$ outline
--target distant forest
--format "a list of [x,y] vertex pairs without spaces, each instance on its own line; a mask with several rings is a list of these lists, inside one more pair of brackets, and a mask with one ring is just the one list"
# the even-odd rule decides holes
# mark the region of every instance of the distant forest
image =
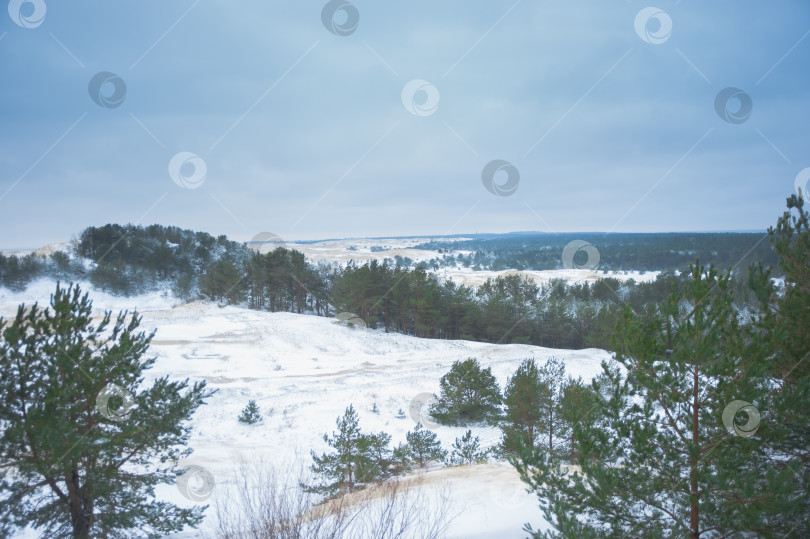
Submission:
[[[675,269],[684,270],[698,258],[703,261],[712,261],[716,266],[724,269],[739,263],[761,262],[765,265],[776,265],[776,256],[765,233],[718,232],[714,233],[580,233],[576,234],[530,233],[517,233],[498,235],[477,235],[469,239],[451,239],[430,241],[411,247],[415,249],[437,250],[443,255],[430,261],[429,265],[470,267],[476,270],[549,270],[563,268],[561,253],[570,242],[580,240],[590,243],[599,250],[599,270],[620,271],[630,270],[649,271]],[[581,252],[582,260],[574,260],[582,265],[586,256]],[[469,255],[458,251],[473,251]]]
[[[415,265],[389,259],[345,266],[309,263],[301,252],[281,247],[269,252],[258,252],[246,245],[204,233],[163,226],[109,225],[84,229],[72,253],[56,252],[47,256],[0,256],[0,285],[22,291],[33,279],[48,277],[64,281],[89,280],[95,287],[119,295],[133,295],[156,290],[169,290],[182,300],[204,299],[256,309],[333,316],[341,311],[357,314],[368,327],[427,338],[464,339],[495,343],[519,343],[562,348],[609,347],[609,338],[623,309],[630,308],[638,314],[652,316],[656,306],[684,283],[683,270],[699,256],[702,263],[714,262],[721,270],[734,266],[736,286],[741,291],[738,309],[746,310],[745,280],[750,262],[771,265],[775,260],[768,238],[758,234],[698,234],[524,235],[481,237],[467,241],[430,242],[420,247],[443,250],[442,259]],[[559,279],[543,286],[515,274],[488,280],[477,289],[441,279],[434,271],[449,264],[491,269],[561,269],[561,252],[571,239],[583,239],[599,247],[601,269],[662,271],[654,282],[642,283],[606,278],[590,284],[568,284]],[[458,257],[457,250],[475,250],[473,255]]]

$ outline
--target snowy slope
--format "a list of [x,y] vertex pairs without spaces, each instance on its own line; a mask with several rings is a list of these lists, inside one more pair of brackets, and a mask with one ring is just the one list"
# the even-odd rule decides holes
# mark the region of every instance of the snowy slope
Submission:
[[[557,350],[525,345],[496,345],[463,341],[428,340],[374,330],[350,329],[321,317],[283,313],[267,313],[200,302],[177,305],[175,300],[155,294],[127,299],[91,292],[96,307],[122,309],[138,307],[146,330],[157,329],[151,350],[158,360],[148,374],[152,378],[168,375],[173,379],[205,380],[218,392],[195,414],[190,444],[195,450],[188,462],[208,469],[220,486],[206,503],[213,503],[218,493],[224,494],[238,464],[262,459],[272,462],[287,462],[297,459],[308,466],[310,449],[320,452],[328,449],[321,436],[335,429],[335,420],[352,403],[360,415],[360,427],[366,432],[388,431],[395,446],[416,423],[409,413],[412,402],[439,390],[439,380],[455,360],[475,357],[492,370],[502,388],[522,360],[532,356],[540,363],[552,355],[564,359],[568,373],[588,380],[600,371],[600,361],[609,355],[602,350]],[[526,494],[516,474],[507,463],[431,472],[451,487],[454,500],[467,505],[464,513],[451,525],[449,537],[523,537],[522,525],[529,520],[536,527],[543,522],[534,495]],[[0,316],[11,316],[22,295],[46,305],[54,283],[39,282],[21,295],[0,291]],[[251,427],[238,422],[236,418],[249,399],[254,399],[262,409],[264,421]],[[437,426],[433,427],[446,449],[467,429]],[[500,437],[496,428],[472,428],[485,447],[495,445]],[[190,504],[176,488],[167,486],[158,491],[159,496],[183,505]],[[406,419],[395,418],[400,408],[406,412]],[[375,403],[380,413],[371,412]]]

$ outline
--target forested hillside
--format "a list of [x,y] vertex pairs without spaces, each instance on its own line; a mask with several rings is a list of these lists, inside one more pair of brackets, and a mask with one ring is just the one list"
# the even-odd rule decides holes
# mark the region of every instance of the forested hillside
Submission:
[[[423,263],[410,268],[389,259],[358,264],[311,264],[300,251],[279,247],[269,252],[257,252],[246,245],[201,232],[158,226],[109,225],[85,229],[80,235],[72,253],[58,251],[46,256],[0,256],[0,284],[19,291],[35,278],[46,277],[63,280],[89,280],[95,287],[120,295],[132,295],[154,290],[167,290],[183,300],[204,299],[256,309],[332,316],[340,312],[355,313],[367,327],[429,338],[471,340],[498,343],[520,343],[563,348],[608,347],[610,335],[625,304],[641,314],[682,286],[682,277],[670,266],[654,282],[642,283],[605,278],[592,283],[572,284],[559,280],[540,286],[534,280],[514,274],[489,279],[478,289],[438,277],[437,266]],[[767,242],[756,243],[751,235],[713,234],[688,239],[685,235],[619,235],[599,247],[609,259],[633,252],[633,259],[643,267],[666,268],[665,261],[679,262],[691,254],[708,252],[709,260],[730,260],[748,246],[738,259],[737,286],[741,288],[749,261],[768,262],[772,251]],[[510,252],[515,266],[528,265],[531,259],[558,269],[568,235],[546,236],[550,243],[539,250],[536,236],[472,240],[471,246],[495,246],[501,257]],[[425,245],[444,250],[470,242]],[[741,294],[739,307],[744,309],[747,299]]]

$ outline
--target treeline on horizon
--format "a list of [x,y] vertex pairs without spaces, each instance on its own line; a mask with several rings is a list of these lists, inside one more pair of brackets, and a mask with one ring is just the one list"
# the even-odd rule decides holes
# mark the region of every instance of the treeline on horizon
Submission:
[[[698,233],[517,233],[498,235],[475,235],[470,239],[458,239],[434,240],[415,245],[413,249],[437,250],[442,255],[429,261],[429,265],[469,267],[473,269],[498,271],[509,269],[543,271],[563,268],[561,255],[566,245],[575,240],[582,240],[596,246],[599,252],[599,269],[611,271],[660,271],[670,269],[685,271],[696,259],[713,262],[717,267],[726,268],[737,265],[741,260],[761,262],[765,265],[776,266],[777,257],[764,232],[704,232]],[[585,256],[582,260],[574,260],[583,265]]]
[[[272,312],[310,313],[328,317],[340,312],[353,312],[369,327],[427,338],[460,339],[497,343],[515,343],[564,348],[609,348],[609,337],[625,305],[642,316],[683,285],[683,277],[674,268],[686,263],[683,253],[675,266],[655,266],[660,273],[655,281],[647,283],[604,278],[592,283],[569,284],[559,279],[540,286],[535,281],[513,274],[488,280],[477,289],[440,278],[435,272],[439,264],[403,265],[392,260],[347,264],[310,264],[301,252],[281,247],[262,253],[221,236],[162,226],[109,225],[87,228],[80,234],[74,253],[55,252],[47,256],[0,256],[0,284],[14,290],[23,290],[35,278],[48,277],[65,281],[89,280],[95,287],[122,296],[169,289],[180,299],[191,300],[200,298]],[[738,289],[744,291],[747,265],[752,262],[768,263],[770,244],[749,237],[747,247],[738,239],[745,235],[729,234],[729,251],[714,238],[706,248],[716,259],[729,260],[729,252],[742,253],[735,263],[747,256],[736,272]],[[647,259],[670,249],[673,244],[656,245],[650,237],[636,243],[617,243],[638,252],[635,259]],[[562,235],[555,244],[557,263],[568,238]],[[509,250],[521,254],[517,242]],[[539,251],[551,256],[551,246]],[[744,300],[737,308],[747,309]],[[502,239],[497,241],[523,241],[518,239]]]

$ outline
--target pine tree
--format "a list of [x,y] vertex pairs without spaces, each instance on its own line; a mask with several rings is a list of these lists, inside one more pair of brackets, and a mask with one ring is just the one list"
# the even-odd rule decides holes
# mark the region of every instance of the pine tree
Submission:
[[391,436],[386,433],[381,431],[376,434],[366,435],[366,440],[364,446],[365,451],[369,454],[374,465],[372,474],[376,480],[386,478],[393,474],[395,466],[395,461],[392,451],[389,447]]
[[760,408],[767,383],[762,376],[763,358],[744,357],[745,345],[731,291],[729,274],[718,276],[717,270],[694,264],[687,287],[669,297],[654,320],[642,320],[626,308],[615,336],[616,359],[621,368],[604,363],[600,391],[607,395],[596,424],[580,423],[574,427],[580,450],[576,460],[583,473],[560,474],[560,461],[544,451],[528,450],[514,463],[523,479],[538,493],[546,518],[557,529],[546,537],[644,537],[728,535],[742,530],[760,531],[762,512],[775,494],[782,492],[791,474],[765,468],[768,452],[756,437],[734,435],[734,425],[721,421],[725,408],[735,400],[745,400]]
[[503,434],[500,446],[500,451],[505,454],[514,454],[519,446],[519,438],[524,445],[532,447],[536,445],[540,436],[540,430],[543,416],[541,412],[541,401],[546,391],[540,379],[540,372],[533,358],[523,361],[513,375],[508,379],[503,400],[505,406],[504,417],[500,425]]
[[245,423],[251,425],[256,423],[262,420],[262,416],[259,408],[255,401],[256,400],[250,400],[246,406],[242,411],[238,418],[239,422]]
[[452,460],[457,463],[470,465],[484,461],[487,455],[487,451],[481,451],[480,440],[478,436],[472,437],[471,430],[467,430],[465,434],[460,438],[456,438],[452,446]]
[[577,443],[575,427],[581,424],[592,426],[599,420],[600,402],[600,396],[591,387],[587,386],[579,378],[570,380],[564,387],[560,404],[560,418],[570,436],[569,444],[570,462],[574,464],[577,454]]
[[[778,269],[784,274],[784,290],[778,294],[771,278],[771,271],[758,267],[749,272],[749,285],[760,301],[760,311],[755,318],[751,334],[751,347],[764,347],[772,390],[766,394],[763,409],[770,411],[765,424],[757,433],[768,448],[766,468],[774,473],[789,471],[792,475],[786,482],[786,495],[772,497],[773,501],[764,508],[761,520],[768,523],[769,533],[800,537],[810,536],[810,414],[810,333],[807,329],[810,325],[810,215],[804,207],[804,198],[794,195],[787,199],[787,210],[778,220],[777,225],[768,230],[771,242],[778,256]],[[762,472],[749,466],[745,473],[757,476]],[[753,358],[759,355],[756,350],[747,350],[746,355]]]
[[307,491],[329,495],[333,495],[346,490],[351,490],[381,479],[388,465],[388,455],[386,447],[390,440],[388,434],[367,435],[362,433],[359,426],[359,417],[351,404],[345,411],[344,415],[336,420],[337,430],[330,436],[324,433],[323,440],[336,451],[319,455],[312,451],[313,464],[310,469],[321,479],[320,483],[306,487]]
[[205,272],[200,278],[200,293],[205,297],[214,301],[225,301],[229,304],[234,304],[243,301],[245,295],[244,290],[244,280],[245,276],[235,263],[229,260],[224,259],[220,259],[208,266]]
[[146,371],[156,360],[144,358],[153,335],[137,331],[141,320],[137,313],[121,313],[114,319],[109,311],[99,321],[92,318],[92,301],[75,286],[64,288],[58,285],[48,308],[21,305],[13,321],[0,320],[0,454],[3,462],[0,480],[0,535],[5,535],[12,527],[31,525],[47,536],[95,537],[106,536],[156,536],[178,531],[201,522],[204,507],[184,508],[154,500],[155,486],[174,482],[178,471],[172,464],[192,453],[185,447],[190,434],[189,418],[212,392],[206,391],[204,381],[188,388],[188,381],[173,382],[161,377],[139,391]]
[[544,441],[546,450],[550,453],[554,452],[555,440],[565,435],[565,425],[560,414],[563,390],[566,380],[564,363],[559,359],[551,356],[539,370],[539,399],[540,413],[539,430]]
[[411,459],[410,450],[409,446],[405,443],[400,443],[392,450],[392,459],[396,474],[405,473],[411,471],[413,468],[413,463]]
[[400,449],[401,454],[405,455],[408,463],[423,468],[431,461],[443,461],[447,454],[446,450],[442,449],[440,441],[438,439],[437,434],[429,430],[423,429],[422,423],[418,423],[413,431],[409,431],[406,435],[406,443],[403,449]]
[[449,372],[440,379],[441,392],[436,402],[431,408],[431,415],[442,424],[461,425],[482,421],[495,422],[500,414],[500,405],[501,401],[500,390],[490,368],[482,369],[477,359],[469,358],[464,361],[455,361]]

